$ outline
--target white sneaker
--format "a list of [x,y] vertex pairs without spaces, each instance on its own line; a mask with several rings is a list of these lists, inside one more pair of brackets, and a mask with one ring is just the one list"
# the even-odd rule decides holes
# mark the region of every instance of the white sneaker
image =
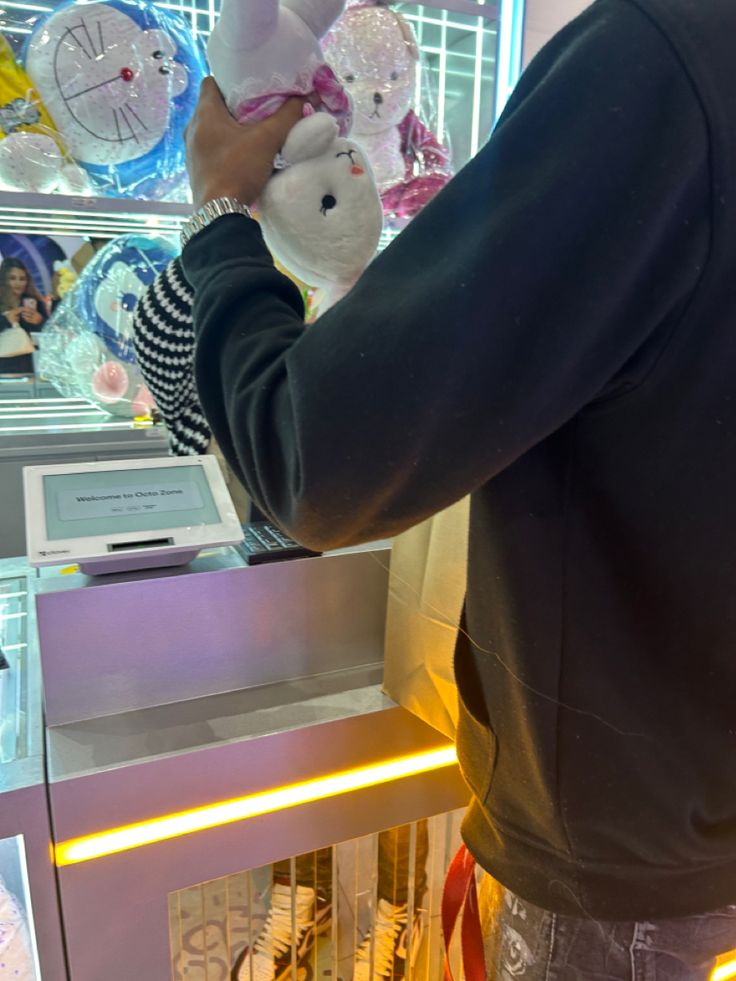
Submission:
[[[331,921],[331,904],[319,900],[313,888],[275,883],[272,890],[271,907],[263,928],[253,945],[252,951],[247,947],[238,958],[232,972],[232,981],[282,981],[292,975],[292,947],[296,952],[297,969],[308,962],[317,936],[329,929]],[[295,919],[296,933],[292,932]]]
[[[353,981],[383,981],[388,978],[397,981],[405,977],[407,966],[408,943],[407,904],[395,905],[379,898],[373,927],[366,935],[356,952],[353,977]],[[415,961],[422,934],[422,920],[419,914],[415,912],[411,935],[411,964]],[[371,947],[373,947],[373,970],[371,974]]]

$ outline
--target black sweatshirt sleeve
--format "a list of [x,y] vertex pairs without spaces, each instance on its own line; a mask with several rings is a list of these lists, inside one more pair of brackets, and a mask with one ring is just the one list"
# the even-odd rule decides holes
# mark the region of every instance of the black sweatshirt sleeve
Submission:
[[590,403],[640,385],[664,348],[701,274],[708,253],[708,140],[702,109],[676,56],[654,25],[626,0],[600,0],[545,49],[524,75],[490,142],[373,263],[350,294],[306,330],[298,290],[274,269],[255,222],[238,215],[220,219],[189,242],[181,259],[195,294],[196,378],[202,405],[219,443],[258,505],[294,537],[319,549],[395,534],[476,489]]

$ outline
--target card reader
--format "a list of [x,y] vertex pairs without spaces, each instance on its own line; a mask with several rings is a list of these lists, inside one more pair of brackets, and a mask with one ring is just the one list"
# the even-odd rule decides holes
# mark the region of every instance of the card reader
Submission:
[[24,467],[26,526],[29,563],[33,566],[78,563],[82,572],[93,575],[179,565],[189,562],[204,548],[240,544],[244,534],[215,456],[187,456]]

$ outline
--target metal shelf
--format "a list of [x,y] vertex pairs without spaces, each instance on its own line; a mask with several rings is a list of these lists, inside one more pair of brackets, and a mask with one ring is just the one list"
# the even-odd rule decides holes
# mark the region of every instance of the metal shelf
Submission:
[[132,199],[58,195],[10,191],[0,191],[0,232],[6,233],[86,236],[103,238],[112,237],[128,232],[168,235],[177,234],[184,220],[192,213],[191,204],[146,201]]

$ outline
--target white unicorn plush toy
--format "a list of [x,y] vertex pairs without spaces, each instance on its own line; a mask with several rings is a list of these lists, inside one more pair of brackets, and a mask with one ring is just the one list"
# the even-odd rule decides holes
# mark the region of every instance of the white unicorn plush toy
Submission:
[[[347,135],[351,122],[351,101],[331,68],[324,62],[320,41],[343,10],[344,0],[252,0],[224,0],[219,19],[212,32],[206,48],[213,75],[232,115],[240,122],[261,120],[272,114],[290,97],[317,95],[323,108],[337,119],[341,136]],[[308,104],[305,114],[312,111]]]
[[274,164],[276,170],[257,203],[264,237],[275,258],[290,272],[306,284],[323,289],[322,310],[348,291],[376,251],[382,225],[379,198],[371,166],[358,144],[347,139],[352,120],[352,101],[323,58],[320,41],[343,10],[343,0],[223,0],[220,17],[209,38],[207,52],[212,73],[232,115],[240,122],[255,122],[270,116],[291,96],[311,96],[304,109],[304,117],[292,130]]
[[[256,205],[266,245],[283,267],[304,283],[321,289],[320,312],[338,300],[351,288],[376,252],[383,222],[382,207],[372,170],[361,147],[345,135],[350,123],[350,102],[322,60],[319,41],[343,7],[340,0],[245,0],[224,0],[221,17],[209,41],[208,54],[213,72],[231,113],[241,121],[261,119],[271,114],[291,95],[319,94],[323,111],[310,111],[292,128],[276,160],[276,168]],[[192,293],[177,258],[156,278],[135,309],[134,332],[137,360],[169,431],[171,450],[178,455],[205,453],[212,439],[194,389],[193,364]]]
[[286,269],[303,282],[322,290],[321,309],[326,309],[347,293],[375,254],[383,224],[381,203],[367,156],[356,142],[338,135],[338,123],[327,113],[317,113],[299,120],[288,135],[280,156],[281,167],[269,180],[257,204],[264,238],[271,252]]
[[[354,141],[338,136],[338,123],[324,112],[301,119],[290,131],[280,154],[283,167],[274,173],[257,203],[260,222],[266,244],[285,269],[304,283],[321,288],[320,313],[350,290],[376,252],[383,221],[382,205],[365,154]],[[194,338],[192,323],[193,296],[178,258],[158,275],[134,310],[134,341],[138,364],[167,425],[172,451],[178,455],[203,453],[209,448],[211,435],[196,395],[193,376]]]

